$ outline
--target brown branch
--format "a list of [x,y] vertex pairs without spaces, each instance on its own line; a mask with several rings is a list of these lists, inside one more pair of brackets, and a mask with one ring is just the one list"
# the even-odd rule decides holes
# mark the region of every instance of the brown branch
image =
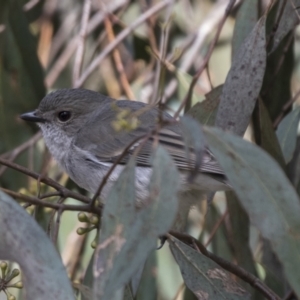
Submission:
[[76,84],[77,87],[79,87],[83,85],[83,84],[90,75],[99,65],[107,55],[115,49],[117,45],[123,41],[131,32],[144,22],[153,15],[159,12],[172,2],[174,1],[172,0],[162,0],[162,1],[158,3],[152,7],[144,13],[138,18],[129,26],[116,36],[115,40],[104,48],[102,52],[96,57],[86,69],[81,76]]
[[[1,155],[0,154],[0,158],[4,158],[10,161],[14,161],[19,155],[27,149],[35,144],[42,136],[41,132],[40,131],[37,133],[28,140],[22,144],[12,150]],[[4,175],[3,174],[7,168],[8,167],[2,166],[0,169],[0,176]]]
[[54,228],[52,232],[52,241],[55,246],[57,245],[57,240],[59,231],[61,216],[63,212],[63,209],[58,209],[57,212],[57,214]]
[[[165,70],[166,68],[164,63],[163,63],[166,59],[167,50],[167,46],[169,38],[170,30],[170,24],[172,8],[169,6],[167,10],[166,16],[164,24],[161,25],[162,31],[161,30],[160,44],[159,42],[160,47],[158,55],[158,58],[154,78],[154,83],[152,89],[152,95],[151,100],[150,100],[152,104],[157,103],[161,104],[164,92]],[[157,48],[154,48],[153,51],[157,53]],[[157,98],[159,94],[159,98],[157,100]]]
[[41,178],[40,181],[47,185],[52,187],[57,190],[60,194],[61,197],[68,198],[68,197],[79,200],[79,201],[90,204],[91,200],[90,198],[80,194],[72,191],[66,188],[55,181],[49,178],[44,176],[42,178],[39,174],[24,167],[9,161],[0,157],[0,164],[4,165],[31,177],[37,180]]
[[[127,97],[127,98],[132,100],[136,98],[135,97],[132,91],[127,78],[121,58],[119,51],[116,47],[112,53],[116,68],[119,74],[120,80],[120,82],[125,93]],[[112,24],[110,20],[108,15],[104,18],[104,23],[108,39],[108,40],[111,44],[115,39],[115,33],[114,35]]]
[[[30,196],[12,191],[7,189],[1,188],[0,189],[0,190],[14,198],[22,200],[33,205],[39,205],[39,206],[51,208],[56,210],[67,211],[78,211],[91,212],[91,208],[89,204],[87,205],[70,205],[57,203],[53,203],[45,201],[33,196]],[[92,208],[92,212],[96,214],[100,214],[100,209],[96,208]]]
[[210,252],[196,239],[189,235],[173,231],[169,231],[171,232],[166,237],[172,242],[174,242],[173,236],[178,239],[182,242],[190,246],[192,245],[196,245],[198,250],[204,255],[212,260],[226,270],[237,276],[252,286],[263,294],[267,299],[276,300],[280,300],[280,297],[260,280],[260,279],[256,277],[242,268]]
[[88,22],[91,9],[91,0],[85,0],[84,2],[82,16],[81,23],[81,27],[78,40],[78,45],[76,53],[74,62],[73,77],[73,87],[77,87],[76,86],[75,84],[79,77],[81,72],[83,61],[85,45],[85,41],[87,36],[88,30],[87,32],[88,26]]
[[211,56],[217,42],[219,38],[221,31],[230,12],[234,5],[236,0],[230,0],[230,1],[225,10],[225,13],[218,26],[216,34],[212,42],[211,43],[207,53],[204,59],[202,64],[195,75],[194,75],[187,94],[176,112],[174,116],[174,119],[178,117],[181,111],[186,104],[191,101],[192,93],[193,95],[193,90],[200,76],[205,69]]
[[209,237],[204,246],[207,247],[210,243],[215,235],[218,229],[224,221],[226,217],[228,214],[228,209],[226,209],[225,213],[224,213],[215,225],[212,230]]
[[[66,66],[69,60],[77,48],[80,38],[78,34],[77,36],[73,37],[69,42],[68,40],[67,46],[61,54],[60,57],[56,60],[51,69],[48,73],[45,79],[45,84],[48,88],[52,86],[56,80],[59,75]],[[89,34],[93,31],[103,22],[105,15],[103,12],[98,12],[90,19],[87,30],[87,34]],[[113,11],[119,8],[127,2],[126,0],[122,1],[118,1],[118,3],[113,3],[109,5],[109,11]],[[52,52],[52,58],[54,55]]]

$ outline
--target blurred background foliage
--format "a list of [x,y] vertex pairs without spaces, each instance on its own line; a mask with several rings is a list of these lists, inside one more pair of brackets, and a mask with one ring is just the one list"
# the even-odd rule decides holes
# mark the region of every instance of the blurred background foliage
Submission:
[[[118,99],[126,98],[151,103],[159,103],[171,113],[177,109],[187,93],[194,75],[198,71],[215,36],[228,4],[227,0],[176,1],[166,0],[153,1],[101,0],[84,1],[76,0],[0,0],[0,153],[4,158],[22,165],[43,175],[47,175],[71,189],[79,190],[56,165],[47,152],[37,128],[20,120],[18,116],[22,113],[36,108],[45,94],[52,90],[65,87],[81,87],[91,89]],[[299,1],[244,0],[236,2],[224,24],[207,66],[197,81],[191,101],[189,114],[208,125],[213,125],[220,99],[222,88],[236,53],[263,13],[269,10],[266,26],[267,48],[268,53],[263,82],[250,125],[244,137],[255,142],[270,154],[282,166],[298,192],[300,180],[297,129],[300,112],[295,112],[293,119],[287,119],[285,127],[275,133],[278,126],[297,102],[300,88],[300,59],[299,16],[296,12],[300,5]],[[283,299],[295,299],[283,273],[282,267],[267,240],[263,239],[256,227],[250,225],[248,216],[233,193],[227,194],[217,193],[209,210],[204,202],[191,212],[188,227],[188,233],[197,238],[215,254],[242,267],[262,280]],[[158,251],[152,253],[145,265],[135,299],[198,299],[185,285],[179,268],[167,246]],[[89,235],[78,236],[75,231],[83,224],[77,222],[76,212],[64,212],[60,221],[57,246],[70,279],[90,285],[91,267],[87,268],[94,250],[89,246],[96,236],[93,230]],[[0,165],[0,184],[4,188],[35,196],[38,192],[36,181],[16,171]],[[53,209],[29,206],[27,210],[51,237],[51,225],[55,219]],[[241,280],[231,276],[250,292],[252,299],[264,299],[259,293]],[[280,136],[286,134],[286,126],[294,129],[283,145]],[[282,6],[293,3],[291,10],[282,10]],[[42,192],[52,191],[49,187],[42,185]],[[68,199],[66,203],[75,204],[78,200]],[[153,12],[147,19],[145,14],[154,8]],[[282,151],[285,146],[293,151]],[[277,33],[273,28],[277,23]],[[5,296],[0,291],[0,299]]]

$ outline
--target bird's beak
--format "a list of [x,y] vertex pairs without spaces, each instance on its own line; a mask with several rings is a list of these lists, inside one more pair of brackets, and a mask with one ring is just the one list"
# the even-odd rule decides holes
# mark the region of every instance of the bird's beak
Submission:
[[42,118],[38,116],[37,115],[36,111],[32,111],[34,112],[23,113],[25,114],[20,115],[20,118],[26,121],[34,122],[38,123],[42,123],[46,122],[46,119]]

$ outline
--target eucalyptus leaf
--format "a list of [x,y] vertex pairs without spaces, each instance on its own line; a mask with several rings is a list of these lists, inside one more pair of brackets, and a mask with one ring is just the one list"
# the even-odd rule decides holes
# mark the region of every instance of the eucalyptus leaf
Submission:
[[130,289],[129,285],[126,285],[124,291],[124,293],[123,300],[134,300],[134,298]]
[[26,211],[11,198],[0,191],[0,234],[1,238],[0,249],[0,259],[6,260],[11,260],[20,264],[23,274],[23,279],[26,292],[26,299],[45,300],[43,299],[54,300],[62,299],[60,300],[74,299],[74,295],[64,267],[58,254],[54,246],[48,238],[45,233]]
[[[280,14],[281,18],[279,23],[274,34],[274,36],[272,42],[272,46],[270,50],[270,52],[274,51],[278,46],[284,37],[296,27],[299,23],[300,22],[298,9],[300,5],[300,1],[299,0],[295,0],[291,1],[279,0],[281,1],[277,1],[277,8],[276,21]],[[282,5],[284,5],[284,9],[282,13],[281,11]]]
[[209,147],[215,156],[224,171],[240,201],[250,218],[251,223],[253,224],[260,230],[263,237],[270,241],[274,251],[283,265],[286,277],[297,295],[300,296],[300,274],[296,266],[300,265],[300,242],[299,238],[300,226],[300,202],[296,192],[277,162],[257,146],[246,141],[238,137],[215,128],[205,128],[204,131]]
[[222,92],[221,99],[217,114],[216,121],[217,126],[235,133],[239,135],[243,135],[250,121],[251,116],[263,82],[266,63],[266,53],[265,22],[266,18],[264,15],[257,23],[240,48],[233,59],[232,65],[225,82]]
[[93,279],[93,266],[94,256],[92,256],[90,260],[84,275],[83,282],[84,290],[82,290],[82,288],[79,289],[81,293],[82,300],[88,300],[92,298]]
[[170,241],[170,247],[175,258],[179,266],[185,283],[190,290],[196,295],[197,299],[212,299],[216,300],[221,299],[231,299],[235,300],[240,299],[250,299],[250,294],[240,286],[231,278],[231,274],[223,269],[210,259],[178,240],[172,237]]
[[266,69],[262,88],[260,94],[265,105],[271,118],[272,122],[274,122],[282,112],[282,108],[286,105],[292,97],[291,88],[291,81],[293,73],[295,67],[294,48],[293,37],[294,33],[292,32],[285,36],[285,37],[277,47],[272,53],[268,55],[267,61],[267,65]]
[[205,96],[205,100],[201,102],[196,103],[186,114],[191,116],[195,119],[201,124],[206,125],[210,125],[210,126],[214,125],[218,107],[220,100],[221,92],[222,94],[223,85],[219,85],[213,89],[208,93]]
[[[250,223],[249,218],[247,214],[241,205],[239,201],[234,192],[230,191],[231,192],[226,192],[227,207],[229,214],[229,219],[231,231],[231,245],[233,249],[234,256],[238,265],[250,273],[258,277],[252,253],[250,246]],[[252,287],[247,283],[243,281],[243,287],[249,291],[253,295],[256,300],[264,299],[263,295],[256,289]]]
[[139,287],[138,288],[136,296],[136,300],[152,300],[157,299],[158,295],[157,286],[158,282],[157,281],[157,272],[154,272],[158,267],[157,263],[156,252],[152,252],[149,256],[145,265],[142,275]]
[[146,260],[150,252],[156,245],[157,237],[169,230],[173,222],[177,212],[177,188],[179,185],[179,174],[173,161],[167,152],[162,147],[158,147],[155,152],[153,160],[153,170],[150,181],[149,188],[149,194],[146,203],[140,203],[141,208],[136,207],[134,183],[135,183],[135,175],[134,170],[135,164],[134,159],[131,159],[119,177],[116,183],[109,194],[103,213],[100,240],[95,253],[94,276],[94,295],[96,298],[111,299],[117,289],[124,287],[130,280],[138,269]]
[[271,155],[280,165],[285,170],[285,162],[281,148],[277,137],[268,111],[260,97],[255,108],[253,115],[253,127],[256,144],[258,145]]
[[300,107],[298,107],[292,111],[287,115],[285,117],[280,123],[276,132],[284,157],[286,163],[289,163],[293,157],[294,152],[295,150],[297,138],[297,132],[299,124],[300,111]]
[[257,0],[244,0],[241,5],[236,16],[236,20],[235,23],[232,44],[232,57],[236,57],[235,56],[245,39],[254,27],[257,22],[259,15],[259,1]]

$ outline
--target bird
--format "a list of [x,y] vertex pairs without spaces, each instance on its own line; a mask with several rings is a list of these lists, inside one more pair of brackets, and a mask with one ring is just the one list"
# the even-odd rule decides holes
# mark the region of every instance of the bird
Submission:
[[[73,89],[60,89],[50,93],[42,99],[37,109],[33,111],[25,113],[20,116],[23,120],[37,123],[41,130],[46,144],[54,158],[76,184],[94,194],[106,174],[113,164],[117,163],[102,191],[101,197],[106,197],[130,158],[135,154],[136,164],[136,180],[135,178],[137,200],[143,201],[147,196],[147,188],[152,171],[151,156],[153,149],[153,143],[156,141],[165,148],[173,159],[180,173],[181,182],[180,190],[184,192],[194,190],[202,190],[206,192],[221,190],[226,190],[230,188],[225,175],[209,149],[205,149],[197,174],[191,183],[188,179],[188,174],[194,170],[196,156],[192,148],[191,154],[187,158],[183,137],[183,133],[179,123],[174,121],[173,117],[166,112],[138,101],[126,100],[116,100],[91,90],[75,88]],[[156,128],[159,120],[163,120],[166,125],[153,136],[149,135],[149,140],[142,142],[138,140]],[[124,150],[131,143],[133,143],[124,157],[120,158]]]

